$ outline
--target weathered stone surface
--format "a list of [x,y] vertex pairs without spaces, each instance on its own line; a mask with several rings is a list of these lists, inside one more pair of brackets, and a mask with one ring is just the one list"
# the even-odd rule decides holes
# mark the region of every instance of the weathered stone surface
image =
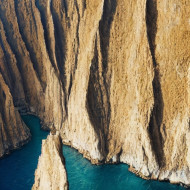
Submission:
[[[190,84],[190,75],[189,71],[190,67],[190,46],[188,45],[190,42],[190,24],[189,20],[190,10],[190,2],[186,0],[178,1],[173,0],[166,2],[158,1],[154,1],[154,6],[155,12],[150,12],[150,16],[155,18],[155,23],[153,27],[150,18],[148,23],[149,29],[149,40],[153,59],[155,66],[155,78],[153,82],[154,90],[155,104],[154,104],[152,124],[153,129],[158,128],[159,139],[156,143],[154,139],[153,141],[156,153],[157,143],[160,143],[161,154],[157,154],[157,158],[160,162],[161,172],[158,179],[169,179],[173,182],[181,182],[190,185],[190,174],[189,169],[190,165],[189,152],[190,132],[189,134],[190,120],[190,101],[189,97],[190,93],[190,89],[188,85]],[[153,134],[153,138],[157,134]]]
[[94,163],[120,161],[129,164],[139,175],[149,178],[164,180],[168,179],[173,182],[190,184],[190,161],[189,156],[190,136],[189,132],[190,122],[190,30],[190,0],[170,0],[165,2],[158,0],[100,0],[96,1],[90,0],[63,1],[51,0],[19,0],[15,1],[5,0],[0,3],[0,50],[1,54],[0,72],[13,98],[14,106],[21,108],[17,105],[29,107],[30,111],[39,116],[43,123],[44,128],[56,128],[61,134],[62,141],[76,148]]
[[68,189],[68,185],[66,172],[64,164],[65,162],[62,153],[62,148],[59,133],[57,133],[54,135],[50,134],[47,138],[46,140],[43,140],[42,145],[42,152],[40,157],[39,160],[37,169],[35,173],[35,182],[32,188],[32,190],[66,190]]
[[1,74],[0,75],[0,125],[0,157],[4,156],[4,155],[9,153],[11,149],[12,150],[18,148],[29,141],[30,137],[30,132],[21,119],[21,118],[17,110],[14,108],[13,101],[11,94],[7,85],[6,85],[4,80]]

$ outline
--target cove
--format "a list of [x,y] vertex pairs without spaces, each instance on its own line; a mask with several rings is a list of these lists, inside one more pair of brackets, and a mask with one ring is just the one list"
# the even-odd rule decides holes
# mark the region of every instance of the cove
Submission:
[[186,188],[180,186],[171,184],[167,182],[162,182],[150,180],[145,180],[128,171],[128,165],[124,164],[106,165],[93,165],[86,159],[77,151],[67,146],[63,145],[63,153],[65,158],[67,174],[69,183],[69,190],[182,190]]
[[[132,173],[128,171],[128,167],[126,164],[110,165],[101,165],[99,166],[93,165],[78,152],[74,149],[67,146],[63,145],[63,152],[65,159],[69,185],[69,190],[181,190],[185,188],[165,182],[151,181],[144,180],[136,176]],[[31,116],[22,116],[24,121],[31,130],[32,138],[30,142],[19,150],[14,151],[11,154],[0,160],[0,190],[30,190],[34,182],[34,172],[37,167],[38,159],[41,153],[41,147],[42,139],[46,138],[49,132],[42,131],[40,128],[40,121],[37,117]]]

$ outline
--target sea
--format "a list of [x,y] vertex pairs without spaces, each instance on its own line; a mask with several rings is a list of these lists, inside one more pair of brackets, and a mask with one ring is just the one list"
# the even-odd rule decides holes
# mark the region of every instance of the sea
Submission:
[[[128,165],[124,164],[118,164],[98,165],[93,165],[86,159],[76,150],[68,146],[63,145],[62,150],[65,160],[68,179],[69,185],[69,190],[181,190],[186,189],[178,185],[174,185],[167,182],[162,182],[150,180],[145,180],[128,171]],[[48,132],[41,130],[40,125],[40,121],[37,117],[29,115],[23,116],[22,117],[24,121],[31,131],[32,137],[30,142],[22,147],[21,149],[13,151],[10,155],[5,156],[4,158],[0,159],[0,190],[30,190],[34,182],[34,178],[35,170],[37,167],[38,161],[41,151],[42,140],[47,138]]]

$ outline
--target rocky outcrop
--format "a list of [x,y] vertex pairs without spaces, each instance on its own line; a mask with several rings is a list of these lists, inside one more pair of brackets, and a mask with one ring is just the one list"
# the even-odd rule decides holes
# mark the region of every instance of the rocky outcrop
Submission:
[[50,134],[47,138],[46,140],[43,140],[42,145],[42,152],[40,158],[39,157],[38,167],[35,173],[35,182],[32,188],[32,190],[66,190],[68,189],[68,185],[66,172],[65,168],[64,163],[65,162],[62,154],[62,148],[59,133],[57,133],[54,135]]
[[[21,113],[30,112],[39,116],[45,129],[50,128],[54,125],[59,129],[62,125],[66,112],[64,111],[64,96],[61,81],[59,80],[50,60],[45,43],[44,32],[39,11],[35,5],[35,1],[2,1],[0,4],[0,37],[1,57],[0,72],[2,75],[4,80],[8,87],[13,98],[14,105]],[[22,137],[17,136],[17,142],[23,142]],[[0,133],[3,139],[5,139],[4,133]],[[15,145],[10,141],[11,146]],[[4,147],[1,152],[5,152]],[[1,113],[6,112],[3,109]],[[9,117],[8,115],[3,117]],[[19,126],[17,127],[21,128],[23,127]]]
[[30,132],[21,119],[21,118],[17,110],[14,108],[13,101],[11,94],[8,87],[5,82],[1,74],[0,75],[0,104],[1,102],[0,109],[0,157],[4,156],[4,155],[9,153],[11,149],[12,150],[18,148],[29,141],[30,137]]
[[189,135],[190,101],[190,55],[189,51],[190,33],[190,2],[186,0],[172,0],[165,2],[158,0],[106,0],[95,1],[91,0],[60,1],[52,0],[19,0],[15,1],[5,0],[0,3],[0,45],[4,61],[0,66],[0,72],[12,96],[15,107],[25,106],[32,112],[39,116],[43,123],[44,128],[56,128],[61,134],[62,141],[76,148],[94,163],[111,162],[123,162],[129,164],[134,171],[147,178],[165,180],[169,179],[173,182],[190,184]]

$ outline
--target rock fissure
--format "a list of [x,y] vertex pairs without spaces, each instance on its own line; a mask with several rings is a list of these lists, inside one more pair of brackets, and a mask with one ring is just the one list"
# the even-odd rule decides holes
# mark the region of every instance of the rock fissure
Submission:
[[152,109],[149,126],[149,133],[151,140],[153,150],[155,154],[160,167],[163,167],[165,163],[164,162],[163,144],[161,132],[160,127],[161,129],[163,114],[163,104],[162,91],[160,83],[160,77],[158,65],[157,66],[155,55],[155,49],[156,47],[155,42],[157,27],[157,2],[154,0],[147,0],[146,5],[146,18],[147,32],[147,36],[151,53],[153,65],[154,73],[154,78],[152,82],[153,87],[154,101],[154,105]]

